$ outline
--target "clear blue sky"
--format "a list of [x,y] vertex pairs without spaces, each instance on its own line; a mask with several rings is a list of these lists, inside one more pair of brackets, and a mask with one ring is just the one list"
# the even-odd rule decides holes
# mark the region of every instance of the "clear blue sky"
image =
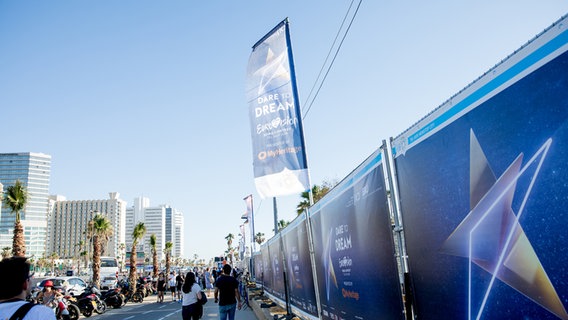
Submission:
[[[245,72],[252,45],[284,18],[289,17],[301,106],[306,100],[351,1],[110,1],[0,1],[0,152],[40,152],[52,155],[51,194],[65,195],[69,200],[104,199],[114,190],[130,205],[135,197],[149,197],[152,205],[168,204],[186,214],[186,255],[208,259],[225,251],[227,233],[238,234],[247,194],[255,195],[255,231],[273,235],[272,200],[261,200],[254,190],[249,122],[245,97]],[[322,90],[303,123],[313,184],[320,184],[324,180],[341,180],[389,137],[396,136],[568,12],[567,0],[536,1],[364,1]],[[293,220],[299,196],[279,197],[279,219]]]

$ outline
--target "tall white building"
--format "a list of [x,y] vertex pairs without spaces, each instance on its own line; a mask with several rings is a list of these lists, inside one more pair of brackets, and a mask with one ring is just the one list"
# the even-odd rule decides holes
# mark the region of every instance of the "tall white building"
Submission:
[[[28,201],[25,208],[20,214],[22,224],[24,228],[24,235],[26,243],[26,256],[40,258],[46,251],[48,204],[50,175],[51,169],[51,156],[47,154],[26,152],[24,153],[0,153],[0,183],[2,183],[4,189],[15,184],[16,180],[20,180],[28,192]],[[15,215],[9,209],[3,206],[0,209],[0,248],[7,247],[12,247],[12,237],[15,220]]]
[[[49,239],[47,243],[48,255],[54,252],[60,257],[75,258],[79,257],[81,251],[87,251],[89,256],[92,255],[93,246],[87,236],[86,230],[89,222],[97,213],[106,216],[111,223],[113,232],[107,244],[103,249],[103,256],[119,257],[121,254],[119,245],[125,243],[126,217],[126,201],[119,198],[119,193],[115,192],[109,192],[109,199],[99,200],[67,200],[60,196],[51,196],[52,204],[52,209],[49,219]],[[78,245],[81,240],[86,245],[82,248]]]
[[146,257],[151,259],[152,255],[151,251],[150,238],[152,234],[156,234],[158,259],[161,260],[165,259],[165,255],[163,251],[166,242],[173,242],[173,247],[171,256],[174,258],[181,257],[183,250],[183,214],[175,209],[167,205],[161,205],[154,207],[150,207],[150,199],[143,197],[135,199],[132,207],[127,208],[126,213],[126,221],[127,226],[126,231],[126,250],[129,251],[132,246],[132,233],[135,225],[142,221],[147,230],[143,240],[138,243],[137,252],[144,252]]
[[184,250],[184,240],[185,240],[183,231],[184,227],[184,220],[183,213],[175,209],[176,208],[166,207],[166,241],[174,242],[174,247],[172,251],[172,257],[182,257]]

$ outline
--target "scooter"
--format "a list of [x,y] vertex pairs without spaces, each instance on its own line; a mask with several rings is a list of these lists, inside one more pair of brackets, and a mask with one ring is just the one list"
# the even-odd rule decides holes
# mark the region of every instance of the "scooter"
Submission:
[[89,294],[87,295],[82,295],[78,298],[73,296],[70,296],[68,300],[74,305],[78,307],[81,313],[86,317],[90,317],[97,307],[96,299],[96,295],[94,294]]
[[116,289],[107,290],[106,292],[102,293],[101,298],[106,304],[108,306],[115,308],[120,308],[124,302],[124,297],[121,292],[121,288],[114,288]]

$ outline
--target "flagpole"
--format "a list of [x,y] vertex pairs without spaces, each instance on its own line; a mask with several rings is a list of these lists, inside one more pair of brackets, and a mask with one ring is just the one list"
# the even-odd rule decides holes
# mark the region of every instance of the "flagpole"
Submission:
[[253,251],[251,252],[255,252],[256,250],[255,239],[256,233],[255,235],[254,220],[254,206],[252,194],[250,195],[251,209],[251,225],[252,235],[251,233],[252,247]]
[[[318,311],[318,318],[320,318],[319,313],[320,315],[322,311],[316,268],[315,252],[314,248],[313,231],[308,207],[305,211],[308,229],[308,248],[310,256],[311,268],[313,279],[316,302],[316,307]],[[309,202],[309,207],[313,206],[314,203],[311,180],[311,176],[308,164],[308,156],[304,133],[303,126],[300,126],[300,134],[304,148],[303,153],[307,169],[307,178]],[[293,83],[292,88],[294,96],[299,106],[299,95],[295,81],[295,68],[292,53],[292,48],[289,28],[286,28],[286,34],[290,59],[290,68],[292,83]],[[289,23],[288,18],[286,18],[286,26]]]
[[276,197],[273,197],[273,207],[274,225],[274,234],[276,235],[278,232],[278,217],[277,202]]

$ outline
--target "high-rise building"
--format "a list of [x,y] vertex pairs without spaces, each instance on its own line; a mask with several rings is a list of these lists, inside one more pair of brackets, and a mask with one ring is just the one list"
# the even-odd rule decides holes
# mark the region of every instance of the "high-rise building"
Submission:
[[[121,253],[120,244],[125,243],[126,215],[126,201],[119,198],[119,193],[115,192],[109,192],[109,199],[97,200],[65,200],[65,198],[60,196],[51,196],[52,204],[52,210],[49,217],[49,235],[47,247],[48,254],[55,253],[60,257],[71,258],[79,258],[82,251],[86,251],[89,257],[92,254],[93,246],[86,232],[88,224],[96,214],[100,214],[108,218],[112,226],[112,233],[106,244],[101,255],[105,256],[120,257]],[[83,246],[78,245],[82,242]]]
[[167,241],[173,242],[174,246],[172,252],[172,256],[177,257],[182,257],[184,250],[184,235],[183,231],[184,227],[184,220],[183,213],[175,209],[176,208],[166,207],[166,229]]
[[[49,187],[51,166],[51,156],[45,154],[28,152],[26,153],[0,153],[0,181],[3,185],[4,189],[15,184],[18,179],[28,191],[28,201],[25,208],[20,214],[21,222],[24,228],[24,235],[26,243],[26,256],[40,258],[45,252],[46,246]],[[0,210],[0,247],[12,247],[12,236],[15,220],[15,214],[12,213],[8,207],[2,206]]]
[[131,235],[136,224],[143,222],[147,230],[143,240],[138,242],[137,252],[144,252],[146,257],[151,259],[152,255],[150,243],[150,237],[153,233],[156,237],[156,244],[158,259],[161,260],[165,258],[164,250],[166,241],[172,242],[173,245],[171,257],[181,257],[183,252],[183,214],[175,209],[167,205],[161,205],[154,207],[150,207],[150,202],[148,198],[141,197],[134,200],[134,205],[126,209],[126,219],[127,223],[126,234],[126,250],[130,251],[133,240]]

